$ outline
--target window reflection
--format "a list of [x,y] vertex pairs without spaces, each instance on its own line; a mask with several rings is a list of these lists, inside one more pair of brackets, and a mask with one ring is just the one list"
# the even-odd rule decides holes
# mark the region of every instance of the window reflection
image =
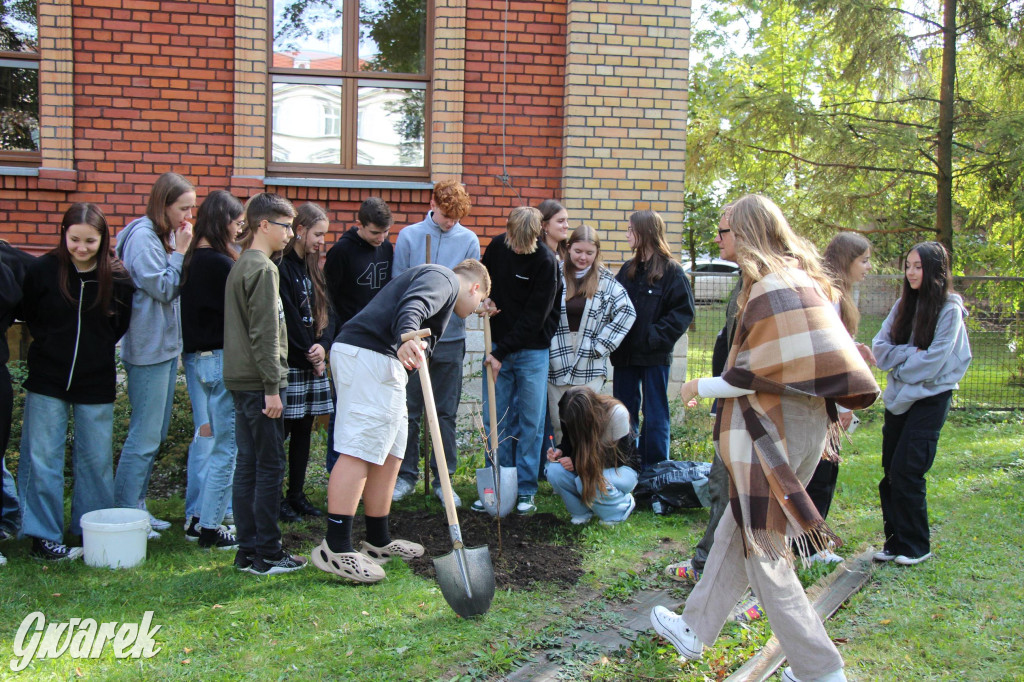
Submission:
[[330,164],[339,164],[341,160],[340,127],[342,86],[338,84],[322,84],[292,81],[288,82],[275,80],[273,84],[273,104],[272,139],[273,161],[278,162]]
[[0,60],[0,151],[29,151],[39,151],[38,82],[37,70],[33,68],[12,68],[6,65],[19,62]]
[[421,87],[398,88],[362,81],[358,91],[357,164],[362,165],[414,167],[422,166],[424,162],[424,133],[425,89]]
[[[274,0],[274,66],[283,66],[299,68],[328,68],[339,69],[342,53],[343,3],[335,0]],[[310,60],[308,54],[319,54],[322,59],[335,58],[334,66],[314,66],[310,63],[301,64]],[[279,53],[288,53],[292,56],[305,57],[298,60],[300,64],[278,64],[278,58],[288,56]]]
[[0,2],[0,52],[37,52],[38,46],[37,3],[32,0],[22,0],[18,2]]
[[360,71],[370,71],[394,73],[426,74],[427,16],[427,0],[360,0],[359,67]]

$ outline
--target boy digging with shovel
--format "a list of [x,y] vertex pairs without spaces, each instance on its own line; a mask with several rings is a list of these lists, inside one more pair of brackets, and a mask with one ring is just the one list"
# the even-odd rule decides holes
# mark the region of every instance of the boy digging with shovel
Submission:
[[[441,337],[453,312],[463,320],[475,311],[490,289],[490,277],[481,262],[469,258],[450,269],[435,264],[412,267],[386,285],[372,301],[343,327],[331,348],[332,373],[337,382],[338,398],[334,442],[340,456],[331,473],[328,485],[328,518],[326,539],[311,553],[312,563],[320,569],[359,583],[374,583],[386,577],[382,565],[395,556],[408,559],[423,555],[423,546],[407,540],[392,540],[387,527],[394,486],[404,454],[407,436],[406,386],[409,372],[421,366],[428,343],[420,338],[402,342],[402,335],[423,328],[430,328],[430,346]],[[351,532],[353,519],[361,496],[364,504],[366,539],[357,553],[352,545]]]

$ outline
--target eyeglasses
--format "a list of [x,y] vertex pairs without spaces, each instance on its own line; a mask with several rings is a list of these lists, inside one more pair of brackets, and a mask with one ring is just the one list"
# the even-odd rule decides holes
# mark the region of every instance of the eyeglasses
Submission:
[[268,220],[267,221],[268,223],[287,229],[292,229],[292,224],[290,223],[284,223]]
[[718,229],[717,231],[720,238],[724,236],[724,234],[730,233],[731,232],[731,228],[726,228],[728,229]]

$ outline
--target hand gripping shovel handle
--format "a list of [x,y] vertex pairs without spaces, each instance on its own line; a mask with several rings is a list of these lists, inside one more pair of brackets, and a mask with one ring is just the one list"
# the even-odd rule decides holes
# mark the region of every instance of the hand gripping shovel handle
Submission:
[[[441,436],[427,360],[424,356],[424,361],[419,370],[420,381],[425,410],[432,440],[445,509],[449,526],[453,528],[452,533],[457,549],[463,546],[452,490],[451,483]],[[418,339],[426,337],[432,333],[429,329],[422,329],[417,331],[403,334],[400,340],[404,343],[412,339]],[[454,537],[457,532],[459,537]]]
[[[498,444],[498,437],[495,392],[495,377],[493,373],[493,369],[487,364],[485,371],[487,380],[488,402],[488,415],[490,427],[490,444],[491,454],[493,458],[497,458]],[[490,321],[488,316],[484,316],[484,326],[485,354],[490,354],[492,346]],[[495,460],[492,465],[497,467],[499,463]]]

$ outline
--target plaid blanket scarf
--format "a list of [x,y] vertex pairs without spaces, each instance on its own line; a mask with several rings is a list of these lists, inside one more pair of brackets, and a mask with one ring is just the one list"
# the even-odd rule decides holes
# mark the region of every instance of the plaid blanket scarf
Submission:
[[791,268],[784,275],[772,274],[753,284],[738,325],[723,378],[732,385],[757,391],[750,395],[722,401],[714,429],[715,443],[730,475],[730,506],[743,532],[745,552],[792,562],[794,557],[787,538],[822,551],[830,541],[840,547],[841,541],[822,519],[790,465],[781,406],[783,396],[814,396],[824,398],[831,423],[826,455],[839,449],[836,403],[852,410],[872,405],[880,390],[832,305],[814,281],[800,269]]

